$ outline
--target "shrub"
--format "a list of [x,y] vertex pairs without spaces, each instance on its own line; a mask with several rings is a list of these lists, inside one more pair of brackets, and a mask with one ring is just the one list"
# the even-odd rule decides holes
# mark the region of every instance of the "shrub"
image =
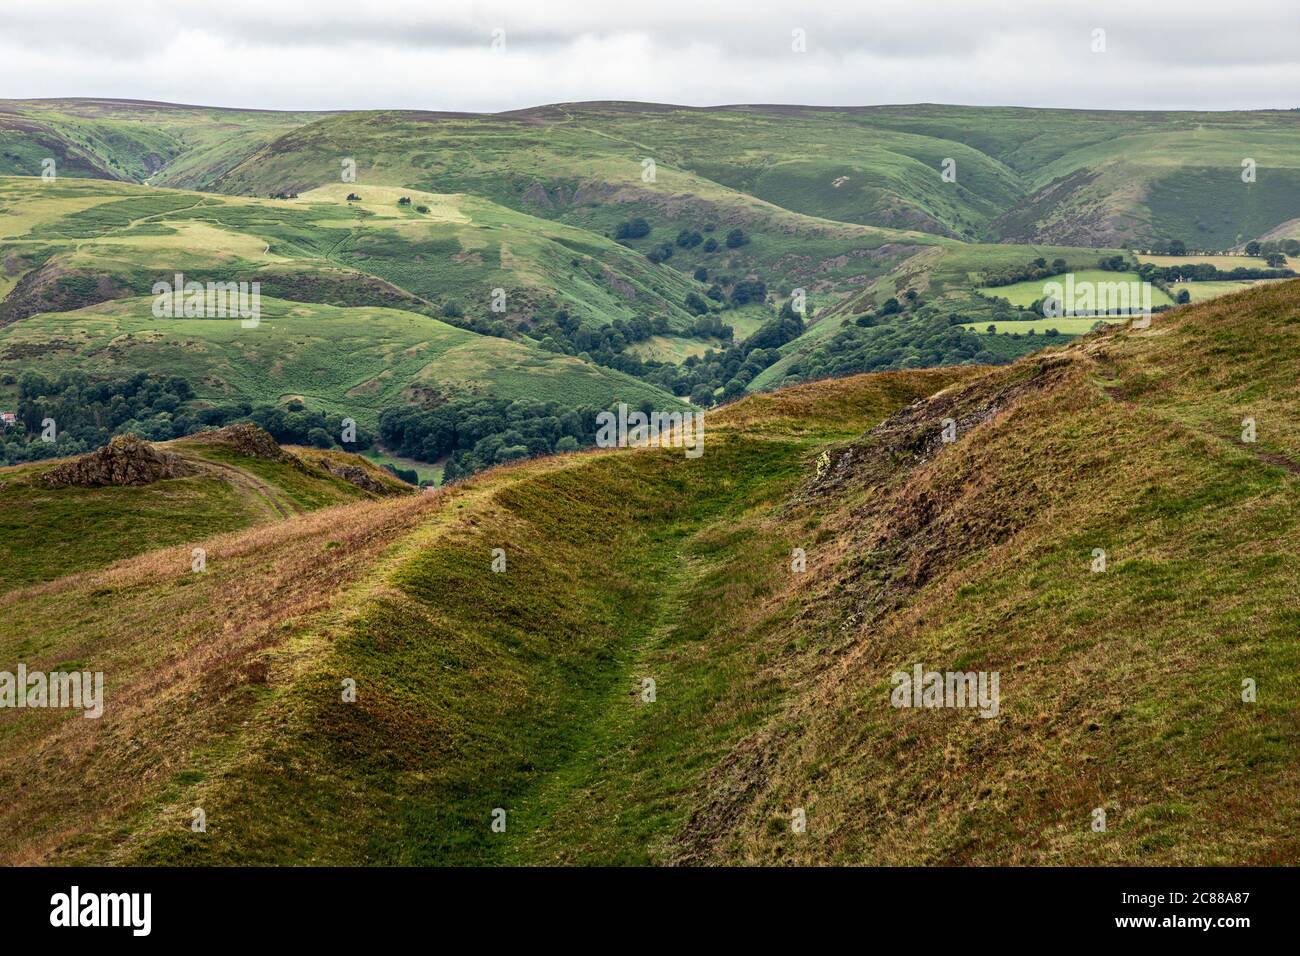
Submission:
[[644,218],[638,217],[620,223],[617,227],[615,233],[615,239],[638,239],[649,235],[651,227]]

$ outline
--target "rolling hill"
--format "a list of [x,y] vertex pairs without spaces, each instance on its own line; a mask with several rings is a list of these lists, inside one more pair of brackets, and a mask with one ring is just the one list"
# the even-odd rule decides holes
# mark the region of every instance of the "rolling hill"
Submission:
[[[0,469],[0,498],[4,504],[4,518],[0,522],[0,592],[94,569],[163,546],[183,543],[346,502],[412,494],[416,490],[358,456],[310,449],[281,450],[263,435],[239,427],[210,431],[155,446],[172,463],[162,471],[145,472],[140,481],[113,480],[110,467],[102,467],[53,485],[50,478],[74,460],[57,459]],[[129,465],[141,456],[129,446],[115,458]],[[84,460],[96,464],[96,453]]]
[[[1151,281],[1156,304],[1200,300],[1289,276],[1300,245],[1286,235],[1299,218],[1295,112],[1137,113],[932,106],[845,108],[757,105],[692,108],[629,102],[565,103],[495,114],[376,111],[313,113],[224,110],[124,100],[0,101],[0,409],[27,408],[21,440],[2,443],[6,462],[85,448],[32,449],[39,408],[64,375],[117,376],[174,374],[189,383],[179,408],[149,415],[148,438],[179,437],[197,419],[247,417],[275,430],[274,408],[326,418],[351,417],[373,432],[409,411],[482,423],[484,402],[530,404],[488,409],[500,444],[480,445],[481,433],[428,443],[391,434],[371,452],[410,461],[454,475],[561,448],[553,421],[621,403],[669,408],[706,407],[784,385],[868,371],[1002,364],[1088,331],[1087,318],[1040,316],[1044,279],[1060,276]],[[269,322],[249,334],[229,323],[151,315],[153,287],[179,273],[194,281],[259,283]],[[23,391],[22,374],[43,375],[46,392]],[[505,420],[546,419],[528,434]],[[275,431],[283,441],[306,441],[305,429]],[[1188,279],[1179,269],[1221,263]],[[1247,242],[1272,244],[1246,257]]]
[[[515,463],[418,497],[344,504],[208,539],[201,535],[100,569],[10,591],[0,655],[47,667],[71,660],[109,676],[103,719],[32,710],[0,719],[0,834],[4,863],[335,864],[499,863],[1294,864],[1297,860],[1299,558],[1294,555],[1300,470],[1300,282],[1283,282],[1157,316],[1148,329],[1121,324],[1003,366],[900,371],[809,383],[741,399],[710,414],[705,454],[694,460],[673,449],[608,449]],[[890,675],[916,667],[1000,673],[998,715],[893,705]],[[186,559],[195,544],[208,548],[208,572],[193,575]]]
[[[961,238],[1085,246],[1133,246],[1179,238],[1193,248],[1218,248],[1265,235],[1300,216],[1300,172],[1294,157],[1300,119],[1295,111],[1215,112],[1128,112],[916,105],[849,108],[750,105],[704,108],[613,102],[559,104],[492,115],[381,111],[338,114],[266,113],[96,100],[2,101],[3,172],[35,175],[52,142],[68,152],[68,173],[251,195],[298,191],[338,181],[342,158],[357,161],[358,182],[482,195],[505,205],[593,227],[611,225],[609,204],[636,204],[672,218],[685,211],[735,219],[760,216],[763,204],[807,217]],[[640,178],[644,158],[654,159],[662,178],[647,184]],[[944,182],[938,174],[945,160],[955,161],[956,181]],[[1253,183],[1242,182],[1242,162],[1257,164]]]

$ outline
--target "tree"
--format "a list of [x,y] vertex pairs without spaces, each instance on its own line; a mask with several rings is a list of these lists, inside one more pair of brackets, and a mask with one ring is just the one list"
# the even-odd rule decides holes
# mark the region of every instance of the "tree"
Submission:
[[713,405],[714,391],[713,387],[707,384],[699,384],[692,389],[690,395],[690,400],[692,404],[703,408]]
[[1259,241],[1252,240],[1245,245],[1245,254],[1249,256],[1259,256],[1261,249],[1261,245]]
[[1181,240],[1171,240],[1168,246],[1169,254],[1177,256],[1185,255],[1187,251],[1185,243]]
[[708,281],[708,270],[704,267],[700,266],[694,270],[693,277],[696,281],[703,282]]
[[738,306],[753,302],[764,302],[766,297],[766,286],[761,280],[750,280],[746,279],[736,283],[733,287],[731,295],[731,302]]
[[1190,302],[1190,292],[1186,289],[1181,289],[1176,293],[1175,300],[1176,304],[1186,304]]
[[738,248],[749,243],[749,239],[741,228],[738,227],[731,230],[726,237],[726,247],[733,249]]
[[615,239],[633,239],[642,238],[650,234],[651,228],[647,221],[640,216],[620,223],[617,227],[615,233]]

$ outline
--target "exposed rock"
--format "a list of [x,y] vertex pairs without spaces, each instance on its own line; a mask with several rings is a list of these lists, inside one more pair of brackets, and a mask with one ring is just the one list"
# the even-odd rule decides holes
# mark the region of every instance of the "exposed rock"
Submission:
[[554,204],[548,195],[546,190],[541,183],[534,181],[526,190],[523,194],[523,200],[546,209],[554,209]]
[[390,496],[398,493],[393,487],[382,482],[362,466],[350,464],[333,462],[327,458],[321,457],[313,463],[330,474],[372,493],[384,496]]
[[109,444],[91,453],[56,467],[44,475],[45,482],[52,486],[69,487],[90,487],[144,485],[165,479],[184,477],[196,474],[198,470],[184,459],[170,452],[160,450],[131,434],[114,437]]
[[249,457],[261,458],[282,463],[293,463],[298,461],[295,457],[281,448],[271,435],[256,425],[249,423],[237,423],[220,428],[199,433],[196,437],[205,442],[227,445],[237,453]]

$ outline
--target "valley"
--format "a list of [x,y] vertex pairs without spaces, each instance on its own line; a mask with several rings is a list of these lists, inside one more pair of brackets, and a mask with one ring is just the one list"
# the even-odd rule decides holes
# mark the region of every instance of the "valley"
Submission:
[[[7,865],[327,866],[506,865],[1293,865],[1300,859],[1297,496],[1300,491],[1300,240],[1300,113],[1054,110],[980,107],[678,106],[603,100],[488,113],[233,110],[109,99],[0,100],[0,665],[105,674],[103,717],[27,708],[0,713],[0,863]],[[895,674],[974,674],[1000,698],[984,710],[890,703]],[[704,415],[708,435],[695,447],[613,447],[600,422],[627,414]],[[1141,289],[1130,309],[1054,302],[1057,287]],[[185,282],[235,288],[253,317],[216,313]]]

